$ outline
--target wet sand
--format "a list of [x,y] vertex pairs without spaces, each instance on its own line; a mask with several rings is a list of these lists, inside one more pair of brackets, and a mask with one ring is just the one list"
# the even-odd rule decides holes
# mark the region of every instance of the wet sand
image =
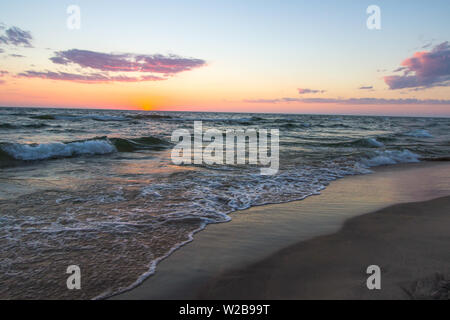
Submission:
[[[114,299],[308,299],[375,299],[389,298],[396,299],[429,297],[443,285],[450,271],[450,240],[448,232],[450,225],[449,198],[440,199],[425,203],[403,205],[387,208],[396,204],[430,200],[450,195],[450,163],[436,162],[377,168],[375,174],[345,178],[332,183],[320,196],[310,197],[302,201],[258,207],[232,214],[233,221],[227,224],[213,225],[196,235],[194,241],[176,252],[158,265],[156,273],[135,289],[115,297]],[[382,272],[382,291],[368,291],[366,285],[366,267],[378,263]],[[333,234],[341,229],[345,221],[349,221],[339,233]]]
[[[257,263],[242,269],[225,273],[214,278],[199,292],[199,298],[212,299],[392,299],[450,299],[450,196],[426,202],[399,204],[349,220],[339,232],[332,235],[320,237],[291,246]],[[366,283],[373,271],[367,274],[367,268],[373,264],[381,268],[381,290],[369,290]]]

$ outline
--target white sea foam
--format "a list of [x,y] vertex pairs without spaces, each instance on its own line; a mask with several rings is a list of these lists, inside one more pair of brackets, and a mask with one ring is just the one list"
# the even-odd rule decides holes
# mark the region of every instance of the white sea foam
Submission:
[[365,140],[372,146],[377,147],[383,147],[384,145],[384,144],[378,141],[374,138],[369,138]]
[[116,150],[115,146],[106,140],[88,140],[88,141],[65,143],[56,142],[54,143],[31,145],[25,144],[11,144],[3,145],[1,148],[11,156],[18,160],[42,160],[55,158],[70,157],[78,155],[85,155],[106,154],[115,152]]
[[429,131],[423,129],[419,129],[419,130],[412,131],[404,134],[407,136],[416,137],[430,138],[433,137],[429,132]]
[[378,151],[376,156],[369,159],[363,159],[361,162],[368,167],[372,167],[386,165],[404,163],[412,163],[419,162],[419,155],[416,154],[408,150],[399,151],[397,150],[385,150],[383,151]]

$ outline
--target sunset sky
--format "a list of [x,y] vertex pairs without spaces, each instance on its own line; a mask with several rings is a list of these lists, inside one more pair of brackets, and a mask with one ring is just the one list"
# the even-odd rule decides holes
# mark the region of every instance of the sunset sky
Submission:
[[[40,0],[0,1],[0,106],[24,106],[193,111],[259,112],[450,116],[450,4],[449,0],[417,1],[290,1],[233,1],[158,1]],[[369,30],[366,25],[368,5],[378,5],[381,10],[381,30]],[[81,29],[72,30],[67,27],[68,5],[78,5],[81,10]]]

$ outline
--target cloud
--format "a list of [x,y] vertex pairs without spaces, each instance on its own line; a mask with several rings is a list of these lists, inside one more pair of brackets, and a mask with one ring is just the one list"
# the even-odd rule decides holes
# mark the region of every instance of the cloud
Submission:
[[175,55],[163,55],[161,54],[147,55],[127,53],[122,54],[106,53],[97,52],[85,50],[71,49],[73,50],[62,51],[56,52],[54,57],[50,58],[53,63],[64,65],[75,64],[85,68],[90,68],[102,71],[125,72],[147,72],[158,73],[167,75],[171,75],[201,67],[206,65],[206,61],[200,59],[186,58]]
[[303,102],[310,103],[335,103],[339,104],[368,105],[388,105],[395,104],[399,105],[420,104],[450,104],[450,100],[426,99],[416,99],[412,98],[406,99],[395,99],[373,98],[359,98],[337,99],[323,99],[318,98],[314,99],[304,99]]
[[394,70],[392,71],[394,72],[398,72],[408,69],[405,67],[400,67]]
[[324,93],[327,91],[325,90],[318,90],[303,88],[299,88],[298,91],[298,93],[302,95],[303,94],[309,94]]
[[30,31],[25,31],[17,27],[13,26],[5,30],[4,34],[0,35],[0,44],[3,44],[17,46],[22,46],[31,48],[32,46],[31,41],[32,43],[33,38]]
[[401,67],[394,71],[403,71],[403,75],[393,75],[384,77],[384,80],[391,90],[407,88],[422,88],[422,89],[439,86],[450,86],[450,43],[447,41],[436,46],[430,51],[415,52],[412,57],[406,59],[401,63]]
[[138,77],[130,77],[119,75],[115,76],[111,76],[107,74],[103,73],[99,73],[79,74],[63,72],[55,72],[49,71],[41,72],[33,71],[29,70],[24,72],[17,75],[18,77],[33,78],[37,78],[55,80],[71,81],[85,83],[96,83],[119,82],[131,82],[154,81],[159,81],[166,80],[166,78],[155,76],[150,75],[146,75]]
[[[245,99],[247,100],[243,100],[243,102],[250,103],[262,103],[273,104],[283,102],[283,100],[281,99]],[[285,100],[284,102],[286,102]]]
[[5,81],[0,79],[0,85],[1,85],[7,82],[5,82]]
[[55,52],[54,56],[49,59],[53,62],[58,65],[68,66],[75,65],[85,70],[77,72],[47,71],[35,71],[29,70],[16,75],[19,77],[49,79],[54,80],[72,81],[86,83],[129,82],[158,81],[166,80],[170,77],[178,73],[191,70],[206,65],[205,60],[190,58],[185,58],[175,55],[162,55],[160,54],[148,55],[126,53],[120,54],[95,52],[93,51],[73,49],[71,50]]
[[293,102],[326,104],[327,103],[338,104],[361,105],[406,105],[417,104],[450,105],[450,100],[424,99],[394,99],[372,98],[350,98],[346,99],[326,98],[286,98],[274,99],[256,99],[244,100],[244,102],[251,103],[264,103],[268,104],[285,103]]
[[12,57],[17,58],[24,58],[25,56],[18,54],[11,54],[8,56]]
[[362,86],[357,89],[361,90],[371,90],[375,87],[371,86]]

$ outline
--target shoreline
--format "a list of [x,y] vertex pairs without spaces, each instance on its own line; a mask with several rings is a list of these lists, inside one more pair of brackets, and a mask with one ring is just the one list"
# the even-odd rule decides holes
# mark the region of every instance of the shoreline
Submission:
[[291,246],[325,235],[329,235],[339,231],[345,222],[349,219],[382,209],[395,204],[408,202],[429,200],[450,194],[450,164],[443,162],[422,162],[422,163],[381,167],[375,169],[373,174],[346,177],[333,182],[318,196],[309,197],[303,200],[280,204],[267,205],[233,213],[231,222],[218,225],[210,225],[203,231],[195,235],[195,240],[179,249],[169,257],[158,264],[156,272],[136,288],[113,297],[110,299],[179,299],[214,298],[213,294],[205,294],[206,287],[211,293],[212,282],[218,283],[220,276],[236,270],[242,270],[266,259]]
[[[199,292],[197,298],[215,300],[230,299],[241,300],[245,299],[268,300],[293,299],[308,300],[375,300],[384,299],[404,300],[408,299],[431,300],[450,300],[450,236],[448,232],[450,225],[450,196],[427,201],[398,204],[370,213],[347,220],[339,232],[298,243],[254,264],[241,269],[227,271],[210,280]],[[380,290],[368,290],[366,282],[371,274],[367,274],[367,268],[374,265],[380,267]]]

